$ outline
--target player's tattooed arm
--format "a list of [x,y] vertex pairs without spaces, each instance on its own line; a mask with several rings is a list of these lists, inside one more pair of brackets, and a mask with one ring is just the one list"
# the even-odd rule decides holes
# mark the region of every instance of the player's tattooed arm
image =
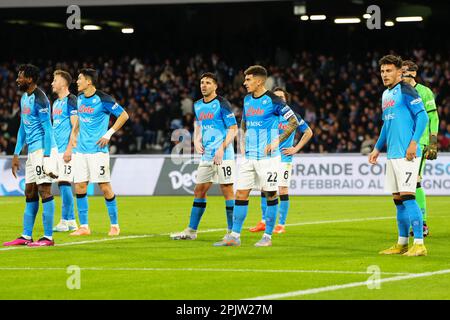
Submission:
[[279,143],[281,143],[283,142],[295,131],[299,124],[296,117],[293,114],[288,120],[287,128],[286,129],[279,137]]
[[265,154],[269,154],[270,153],[278,148],[280,143],[284,142],[297,128],[299,124],[297,119],[295,115],[292,115],[292,116],[288,118],[288,123],[285,130],[278,138],[279,139],[274,139],[274,140],[271,144],[266,146],[265,150]]
[[311,128],[308,127],[304,133],[303,134],[300,140],[297,144],[296,146],[288,148],[283,148],[283,149],[282,153],[285,155],[292,155],[300,151],[309,141],[312,137],[313,136],[313,132]]

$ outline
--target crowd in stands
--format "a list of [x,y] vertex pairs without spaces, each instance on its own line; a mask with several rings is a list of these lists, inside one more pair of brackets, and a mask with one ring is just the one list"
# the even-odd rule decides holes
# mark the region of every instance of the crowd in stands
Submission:
[[[94,67],[99,71],[100,81],[97,88],[113,96],[130,113],[130,120],[111,140],[110,152],[115,154],[154,153],[170,153],[176,142],[171,141],[171,134],[176,129],[186,129],[192,133],[194,120],[193,103],[200,98],[199,77],[203,72],[215,72],[219,80],[218,93],[229,100],[239,124],[241,118],[243,97],[247,94],[243,84],[245,66],[234,66],[228,63],[226,58],[216,54],[208,55],[198,54],[187,59],[167,59],[156,63],[145,57],[99,58],[91,62],[73,61],[61,61],[32,62],[41,68],[41,77],[39,85],[48,95],[52,102],[55,98],[51,93],[52,74],[55,69],[67,70],[76,78],[77,70],[83,67]],[[343,153],[350,152],[367,154],[373,148],[381,127],[381,95],[384,89],[379,72],[378,61],[384,53],[374,52],[358,58],[317,55],[305,51],[297,53],[279,52],[266,67],[268,71],[267,88],[282,87],[291,93],[291,107],[300,114],[313,130],[314,136],[301,152],[307,153]],[[440,151],[450,151],[450,62],[444,58],[447,54],[432,54],[422,50],[416,50],[403,58],[413,60],[420,66],[417,81],[430,87],[434,92],[440,120],[438,141]],[[0,62],[0,154],[13,155],[20,119],[20,93],[15,82],[19,61]],[[77,85],[73,84],[70,89],[75,93]]]

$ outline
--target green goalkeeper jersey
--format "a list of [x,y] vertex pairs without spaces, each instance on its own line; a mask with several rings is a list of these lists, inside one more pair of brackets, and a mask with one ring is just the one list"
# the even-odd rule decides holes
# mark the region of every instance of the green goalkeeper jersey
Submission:
[[437,134],[439,125],[439,121],[436,104],[434,99],[434,95],[431,89],[421,84],[417,83],[415,87],[419,94],[422,100],[429,117],[429,122],[421,138],[419,143],[422,145],[429,145],[429,138],[431,132]]

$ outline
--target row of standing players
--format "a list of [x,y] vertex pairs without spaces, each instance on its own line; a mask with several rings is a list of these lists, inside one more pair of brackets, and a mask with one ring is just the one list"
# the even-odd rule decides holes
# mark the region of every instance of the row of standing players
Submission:
[[[68,72],[61,70],[55,71],[51,89],[58,97],[51,108],[47,96],[37,85],[40,71],[36,66],[28,64],[20,66],[16,82],[23,94],[20,102],[21,110],[20,125],[17,137],[17,142],[12,163],[12,172],[16,179],[20,164],[19,156],[24,146],[27,145],[28,156],[25,167],[25,187],[26,205],[24,214],[22,235],[16,239],[2,245],[7,246],[25,245],[34,247],[54,245],[53,231],[72,231],[73,236],[89,235],[87,186],[89,182],[98,184],[104,195],[111,226],[108,236],[118,236],[120,232],[116,198],[110,183],[110,166],[108,144],[113,134],[121,128],[128,119],[128,114],[112,97],[97,89],[98,75],[96,70],[87,68],[80,70],[77,80],[79,96],[77,97],[68,91],[73,78]],[[58,182],[62,198],[62,219],[54,229],[53,225],[55,208],[51,185],[56,179]],[[42,200],[44,236],[33,242],[32,235],[36,217],[39,210],[39,196]],[[75,221],[74,207],[71,183],[75,183],[76,200],[80,224],[79,229]],[[108,130],[111,113],[117,118],[113,126]]]
[[[272,233],[285,233],[285,225],[289,204],[288,188],[291,171],[292,155],[300,150],[312,136],[312,132],[299,115],[294,115],[286,104],[289,99],[288,93],[283,88],[275,88],[273,93],[266,90],[264,85],[267,73],[263,67],[253,66],[245,71],[245,86],[249,94],[245,97],[241,127],[245,132],[245,143],[241,148],[244,159],[239,169],[236,198],[233,193],[234,170],[234,156],[231,144],[236,134],[237,125],[228,102],[216,94],[217,82],[213,74],[204,74],[201,78],[201,91],[204,98],[195,103],[196,124],[194,141],[196,150],[203,155],[197,171],[197,182],[194,192],[194,201],[191,211],[189,226],[181,232],[169,235],[175,240],[193,240],[197,238],[197,230],[202,216],[206,208],[206,195],[213,182],[219,183],[225,200],[228,231],[222,240],[213,245],[218,246],[240,246],[242,226],[247,214],[249,193],[252,188],[260,188],[262,219],[256,227],[250,228],[252,232],[265,231],[262,238],[255,246],[272,246]],[[375,164],[382,148],[387,145],[387,168],[385,189],[392,194],[396,205],[399,236],[398,243],[379,254],[403,254],[409,256],[427,255],[422,236],[427,236],[425,195],[420,184],[421,175],[426,159],[435,160],[437,155],[437,136],[438,116],[433,94],[430,89],[415,82],[418,66],[411,61],[389,55],[380,59],[380,71],[386,89],[382,96],[383,118],[384,122],[380,136],[373,151],[369,156],[369,163]],[[212,139],[211,128],[221,129],[223,138],[219,141]],[[297,145],[293,146],[296,127],[304,133]],[[411,225],[415,244],[408,248],[408,233]],[[279,223],[276,227],[278,201],[276,193],[278,187],[280,195]],[[266,133],[275,127],[279,128],[279,136],[271,136]],[[261,139],[260,130],[267,130]],[[257,132],[253,135],[247,133],[252,129]],[[420,209],[416,200],[417,191]]]
[[[214,181],[219,183],[226,200],[227,223],[229,232],[217,245],[240,245],[240,234],[248,209],[248,200],[251,189],[258,188],[262,190],[262,201],[263,221],[250,231],[266,231],[256,246],[270,246],[276,220],[278,204],[277,191],[280,191],[280,222],[274,232],[284,232],[284,225],[289,205],[288,189],[291,172],[292,155],[300,150],[312,136],[312,132],[304,121],[287,106],[288,93],[280,87],[273,92],[267,91],[264,85],[268,73],[262,66],[252,66],[246,70],[244,85],[249,93],[245,98],[241,128],[246,132],[241,149],[245,157],[239,171],[236,201],[233,193],[234,167],[233,141],[237,131],[237,124],[228,102],[216,94],[217,80],[212,72],[202,75],[200,82],[203,99],[196,102],[194,107],[196,119],[194,144],[197,151],[203,155],[199,166],[194,200],[189,227],[182,232],[170,235],[174,239],[195,239],[198,226],[206,207],[206,193]],[[25,93],[21,101],[22,114],[21,127],[18,141],[12,167],[14,176],[18,168],[18,155],[24,143],[29,145],[26,175],[27,185],[26,191],[27,203],[24,219],[24,232],[20,238],[5,244],[52,245],[51,227],[53,220],[54,206],[48,179],[59,174],[60,187],[63,200],[63,218],[54,230],[59,231],[75,230],[72,235],[91,234],[87,222],[87,205],[86,188],[88,182],[98,183],[104,194],[111,221],[110,235],[118,235],[117,208],[109,180],[109,159],[107,145],[112,134],[122,126],[128,118],[127,114],[112,98],[96,89],[97,75],[94,69],[85,69],[81,71],[77,82],[79,91],[83,93],[78,97],[76,107],[70,108],[72,98],[67,87],[71,81],[70,75],[62,71],[55,71],[53,89],[59,96],[53,107],[55,138],[66,137],[58,145],[59,155],[52,158],[55,143],[48,139],[49,102],[38,87],[28,64],[19,71],[18,84]],[[373,164],[384,144],[388,144],[388,166],[387,187],[393,194],[398,211],[399,196],[403,197],[400,185],[406,185],[400,181],[412,165],[393,164],[395,158],[415,162],[406,155],[409,142],[422,132],[416,126],[419,112],[410,112],[410,133],[396,137],[383,127],[382,134],[369,160]],[[45,236],[33,244],[31,234],[38,207],[38,192],[43,199]],[[70,188],[70,175],[73,171],[76,190],[80,224],[78,231],[74,220],[73,207],[65,188]],[[394,72],[389,68],[390,76],[395,77],[404,73],[397,61],[392,62],[389,58],[380,66],[392,65]],[[383,114],[387,103],[396,102],[384,99],[391,91],[396,95],[395,87],[401,83],[401,78],[391,86],[386,83],[382,72],[383,81],[388,88],[383,96]],[[421,100],[416,91],[402,88],[399,93],[418,97],[408,102]],[[293,146],[295,131],[297,127],[304,134],[297,145]],[[110,113],[118,117],[113,127],[107,131]],[[392,111],[389,115],[383,115],[385,122],[396,118]],[[413,103],[406,103],[402,103],[414,111]],[[410,187],[414,179],[410,180],[411,173],[406,184]],[[411,192],[406,191],[407,200],[411,200]],[[431,146],[425,155],[434,154]],[[33,114],[35,118],[27,119],[27,114]],[[404,241],[404,236],[399,236],[399,243]],[[75,145],[78,151],[72,155]],[[58,166],[53,160],[58,157]],[[58,130],[58,127],[71,129]],[[78,115],[81,120],[73,119]]]

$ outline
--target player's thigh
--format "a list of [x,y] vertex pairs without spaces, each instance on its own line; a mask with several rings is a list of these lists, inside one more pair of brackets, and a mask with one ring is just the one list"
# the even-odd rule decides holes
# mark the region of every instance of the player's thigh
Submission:
[[235,180],[235,172],[236,170],[235,165],[235,161],[233,160],[224,160],[221,165],[217,165],[217,170],[218,182],[219,184],[224,185],[233,184]]
[[88,154],[88,164],[90,177],[89,181],[93,183],[105,183],[111,181],[110,176],[110,162],[109,153],[104,153],[101,152],[93,154]]
[[74,162],[73,157],[69,162],[65,162],[63,158],[64,154],[59,152],[57,160],[58,164],[58,181],[61,181],[72,182],[74,178]]
[[73,160],[74,182],[77,183],[88,182],[90,179],[90,175],[88,163],[88,154],[80,153],[75,153],[77,154],[73,154]]
[[280,157],[275,157],[267,159],[259,160],[256,166],[255,165],[258,178],[262,191],[271,192],[275,192],[278,190],[279,176],[280,161]]
[[421,158],[416,158],[409,162],[406,158],[402,159],[393,159],[393,166],[397,180],[398,192],[403,193],[415,193],[416,189],[419,169]]
[[254,164],[256,160],[243,159],[243,160],[240,165],[238,170],[237,183],[237,190],[250,190],[254,188],[258,187],[258,183],[257,176]]
[[[35,184],[35,183],[37,179],[37,171],[33,163],[31,156],[31,153],[29,153],[26,161],[25,168],[25,183],[28,184]],[[43,171],[41,167],[37,169],[39,170],[38,171]]]
[[213,164],[212,161],[201,161],[197,169],[196,182],[196,184],[204,184],[214,182],[216,182],[216,169]]
[[[43,161],[44,157],[43,153],[43,149],[39,149],[30,154],[31,161],[35,176],[35,182],[37,185],[44,184],[52,183],[53,179],[49,176],[44,173],[43,166]],[[51,152],[50,160],[52,161],[56,161],[56,153],[57,153],[56,149],[52,149]]]
[[386,166],[386,172],[385,179],[384,188],[386,192],[394,194],[394,193],[398,193],[399,191],[397,180],[394,169],[393,162],[394,159],[387,159]]
[[280,162],[280,164],[278,174],[278,186],[281,187],[289,187],[290,182],[292,174],[292,163],[290,162]]

